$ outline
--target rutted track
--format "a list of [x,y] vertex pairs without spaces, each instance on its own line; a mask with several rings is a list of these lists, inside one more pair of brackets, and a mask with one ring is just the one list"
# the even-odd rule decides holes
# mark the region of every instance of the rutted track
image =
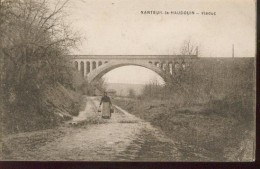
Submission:
[[[155,128],[148,123],[125,111],[119,107],[114,106],[116,110],[111,119],[102,119],[101,114],[96,111],[100,100],[96,97],[88,97],[86,99],[87,103],[84,111],[80,112],[79,116],[74,118],[71,122],[66,123],[63,127],[56,129],[61,131],[57,137],[52,135],[54,129],[50,130],[49,135],[45,132],[44,136],[49,141],[42,141],[42,143],[37,145],[32,148],[31,144],[36,134],[39,140],[41,140],[39,132],[34,134],[27,133],[21,134],[5,140],[7,145],[17,146],[12,150],[9,149],[8,155],[4,156],[4,160],[57,160],[61,161],[66,160],[78,161],[83,160],[92,161],[90,160],[99,161],[165,161],[210,160],[200,154],[184,154],[179,151],[179,147],[190,147],[188,146],[177,142],[165,136],[163,132]],[[52,137],[52,139],[48,139],[48,137]]]

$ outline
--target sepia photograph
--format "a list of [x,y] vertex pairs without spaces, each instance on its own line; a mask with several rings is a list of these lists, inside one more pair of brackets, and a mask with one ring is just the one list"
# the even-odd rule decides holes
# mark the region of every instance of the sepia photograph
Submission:
[[256,145],[256,0],[250,0],[98,0],[0,0],[0,109],[1,113],[0,128],[0,161],[52,161],[125,162],[255,162]]

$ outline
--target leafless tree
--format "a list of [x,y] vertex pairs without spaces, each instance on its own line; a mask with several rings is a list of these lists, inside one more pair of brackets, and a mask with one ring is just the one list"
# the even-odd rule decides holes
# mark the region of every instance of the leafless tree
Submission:
[[185,40],[181,48],[180,47],[180,51],[181,55],[196,55],[198,51],[198,47],[189,39],[190,40]]
[[[62,12],[68,0],[64,1],[60,1],[55,5],[54,10],[50,10],[46,1],[44,0],[39,1],[33,0],[26,1],[20,0],[8,0],[1,2],[1,18],[4,18],[0,28],[2,42],[1,47],[1,51],[3,54],[4,65],[6,76],[8,76],[13,84],[19,84],[25,87],[27,83],[41,87],[43,83],[49,83],[62,82],[66,79],[65,74],[68,73],[68,68],[67,59],[63,56],[67,54],[69,49],[75,45],[78,39],[70,30],[63,20],[63,14]],[[32,79],[35,83],[30,83]]]
[[[12,105],[8,107],[15,107],[14,104],[24,108],[30,109],[41,108],[41,101],[42,95],[47,88],[60,83],[66,86],[71,86],[72,80],[72,69],[69,64],[69,59],[65,57],[71,48],[75,47],[79,39],[76,34],[72,32],[68,24],[65,23],[64,18],[64,10],[69,0],[63,0],[57,1],[52,10],[46,0],[0,0],[0,40],[1,80],[3,95],[1,96],[5,98],[5,105]],[[8,99],[12,96],[15,99]]]
[[[172,70],[172,76],[169,72],[169,65],[164,65],[164,61],[160,59],[160,63],[162,63],[161,67],[163,70],[165,78],[166,79],[164,87],[155,87],[154,89],[154,85],[155,84],[151,83],[144,87],[143,94],[146,95],[159,97],[160,93],[164,93],[164,97],[169,97],[179,92],[182,95],[189,97],[190,93],[190,89],[192,84],[189,82],[193,80],[196,81],[191,75],[192,70],[193,71],[191,67],[185,67],[185,63],[183,59],[183,63],[179,63],[178,67],[175,67],[175,65],[173,65]],[[190,40],[185,40],[187,41],[184,41],[182,46],[180,50],[181,55],[196,55],[197,53],[197,48],[195,44],[195,43]]]

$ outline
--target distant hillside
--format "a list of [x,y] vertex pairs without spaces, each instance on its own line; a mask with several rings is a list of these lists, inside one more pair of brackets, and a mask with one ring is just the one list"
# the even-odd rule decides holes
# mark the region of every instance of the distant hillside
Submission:
[[115,90],[117,94],[118,95],[123,96],[127,96],[129,92],[130,89],[133,89],[137,95],[140,95],[142,92],[142,90],[145,85],[143,84],[132,84],[116,83],[107,83],[107,90]]

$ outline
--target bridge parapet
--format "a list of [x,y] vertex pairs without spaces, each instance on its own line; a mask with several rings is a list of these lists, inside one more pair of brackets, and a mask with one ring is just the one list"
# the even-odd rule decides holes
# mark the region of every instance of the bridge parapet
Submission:
[[164,60],[181,59],[196,59],[199,57],[196,55],[71,55],[72,59],[91,59],[98,60],[96,59],[109,60],[118,60],[125,59],[136,60],[134,59],[143,60]]

